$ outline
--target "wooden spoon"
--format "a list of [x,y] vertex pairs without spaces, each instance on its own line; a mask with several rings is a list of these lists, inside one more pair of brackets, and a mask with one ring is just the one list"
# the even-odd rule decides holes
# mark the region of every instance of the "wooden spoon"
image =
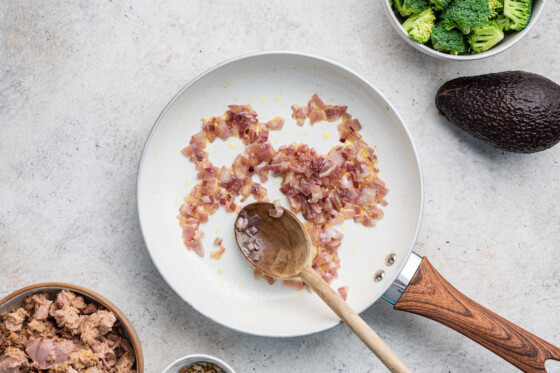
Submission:
[[269,211],[274,209],[274,204],[258,202],[250,204],[244,207],[240,213],[247,217],[258,216],[260,220],[257,228],[258,232],[253,235],[252,243],[259,249],[251,250],[246,247],[252,237],[240,230],[235,229],[235,237],[240,250],[249,263],[269,276],[280,279],[299,277],[322,298],[325,303],[335,312],[387,367],[391,372],[408,373],[412,372],[386,344],[342,298],[339,294],[334,291],[311,266],[315,250],[306,229],[294,214],[285,208],[281,218],[274,218],[269,215]]

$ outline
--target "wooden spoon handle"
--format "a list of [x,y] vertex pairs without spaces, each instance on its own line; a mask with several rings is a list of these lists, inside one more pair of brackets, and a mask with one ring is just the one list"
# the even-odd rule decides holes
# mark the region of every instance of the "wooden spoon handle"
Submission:
[[394,309],[419,314],[443,324],[461,333],[500,356],[523,371],[530,373],[546,373],[545,364],[546,360],[551,359],[560,360],[560,348],[554,346],[496,314],[475,302],[457,290],[438,273],[425,257]]
[[389,347],[342,298],[338,293],[333,290],[311,266],[306,266],[300,276],[348,326],[370,349],[391,372],[406,373],[413,373]]

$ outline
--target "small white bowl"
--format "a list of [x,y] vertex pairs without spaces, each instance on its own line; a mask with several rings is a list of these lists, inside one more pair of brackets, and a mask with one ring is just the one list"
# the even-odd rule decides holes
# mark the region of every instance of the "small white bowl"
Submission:
[[477,54],[453,55],[437,51],[422,44],[417,43],[408,37],[408,34],[402,26],[400,17],[395,14],[388,0],[381,0],[386,13],[391,23],[399,35],[410,45],[416,49],[428,55],[441,59],[464,61],[475,60],[481,59],[499,54],[517,43],[530,31],[537,22],[543,11],[546,0],[533,0],[532,16],[529,23],[525,29],[519,32],[508,33],[502,41],[492,48],[485,52]]
[[215,364],[221,368],[225,373],[235,373],[234,369],[222,360],[217,358],[213,356],[202,354],[192,354],[180,358],[175,361],[168,366],[162,373],[178,373],[184,368],[193,364],[197,362],[210,362]]

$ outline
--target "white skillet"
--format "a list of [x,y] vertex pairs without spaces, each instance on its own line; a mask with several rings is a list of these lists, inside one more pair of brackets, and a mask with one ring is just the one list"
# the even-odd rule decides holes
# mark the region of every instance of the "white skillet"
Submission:
[[[381,297],[394,304],[395,308],[424,315],[456,329],[520,367],[540,367],[548,357],[560,359],[560,350],[535,337],[464,297],[434,272],[428,262],[412,252],[420,224],[423,198],[423,186],[419,160],[409,133],[398,113],[378,90],[354,72],[332,61],[300,53],[282,52],[265,52],[229,60],[199,75],[176,95],[159,116],[147,140],[139,168],[137,190],[139,220],[148,251],[160,273],[177,294],[199,312],[221,324],[245,333],[275,337],[299,336],[325,330],[341,322],[334,313],[314,294],[285,287],[279,282],[270,287],[264,280],[254,281],[252,270],[236,247],[233,235],[234,214],[220,210],[203,226],[206,255],[203,259],[184,247],[176,215],[183,198],[196,182],[196,169],[179,151],[188,144],[190,137],[201,129],[200,118],[223,114],[229,104],[251,104],[263,123],[276,116],[283,116],[288,121],[281,131],[270,131],[270,139],[275,147],[294,142],[305,143],[325,153],[338,142],[336,123],[321,122],[299,128],[290,117],[292,104],[306,104],[313,93],[318,93],[326,103],[348,105],[348,112],[360,120],[364,127],[361,132],[366,141],[374,147],[379,158],[380,177],[389,186],[388,206],[384,207],[385,216],[372,229],[350,222],[337,226],[345,235],[339,250],[341,265],[338,278],[333,281],[332,287],[349,286],[348,304],[358,312],[362,312]],[[208,147],[214,165],[230,165],[235,156],[243,151],[242,142],[230,140],[224,142],[218,139]],[[222,237],[227,251],[219,261],[208,256],[215,237]],[[271,200],[280,199],[287,206],[278,189],[277,178],[272,177],[265,185]],[[517,342],[537,350],[539,356],[527,357],[528,352],[513,346]],[[501,340],[504,332],[514,340]],[[408,292],[401,296],[410,281]]]

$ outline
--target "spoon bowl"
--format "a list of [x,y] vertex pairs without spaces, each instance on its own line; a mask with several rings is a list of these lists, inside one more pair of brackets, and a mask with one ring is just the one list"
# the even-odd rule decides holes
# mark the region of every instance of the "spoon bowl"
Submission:
[[282,279],[298,277],[305,267],[311,264],[315,251],[308,233],[296,216],[290,211],[284,208],[284,214],[279,218],[274,218],[269,215],[269,211],[274,209],[274,204],[261,202],[247,205],[242,210],[247,217],[258,216],[260,220],[258,231],[252,238],[259,249],[260,256],[256,259],[246,247],[251,237],[237,229],[235,231],[235,236],[238,246],[245,257],[252,265],[271,277]]

